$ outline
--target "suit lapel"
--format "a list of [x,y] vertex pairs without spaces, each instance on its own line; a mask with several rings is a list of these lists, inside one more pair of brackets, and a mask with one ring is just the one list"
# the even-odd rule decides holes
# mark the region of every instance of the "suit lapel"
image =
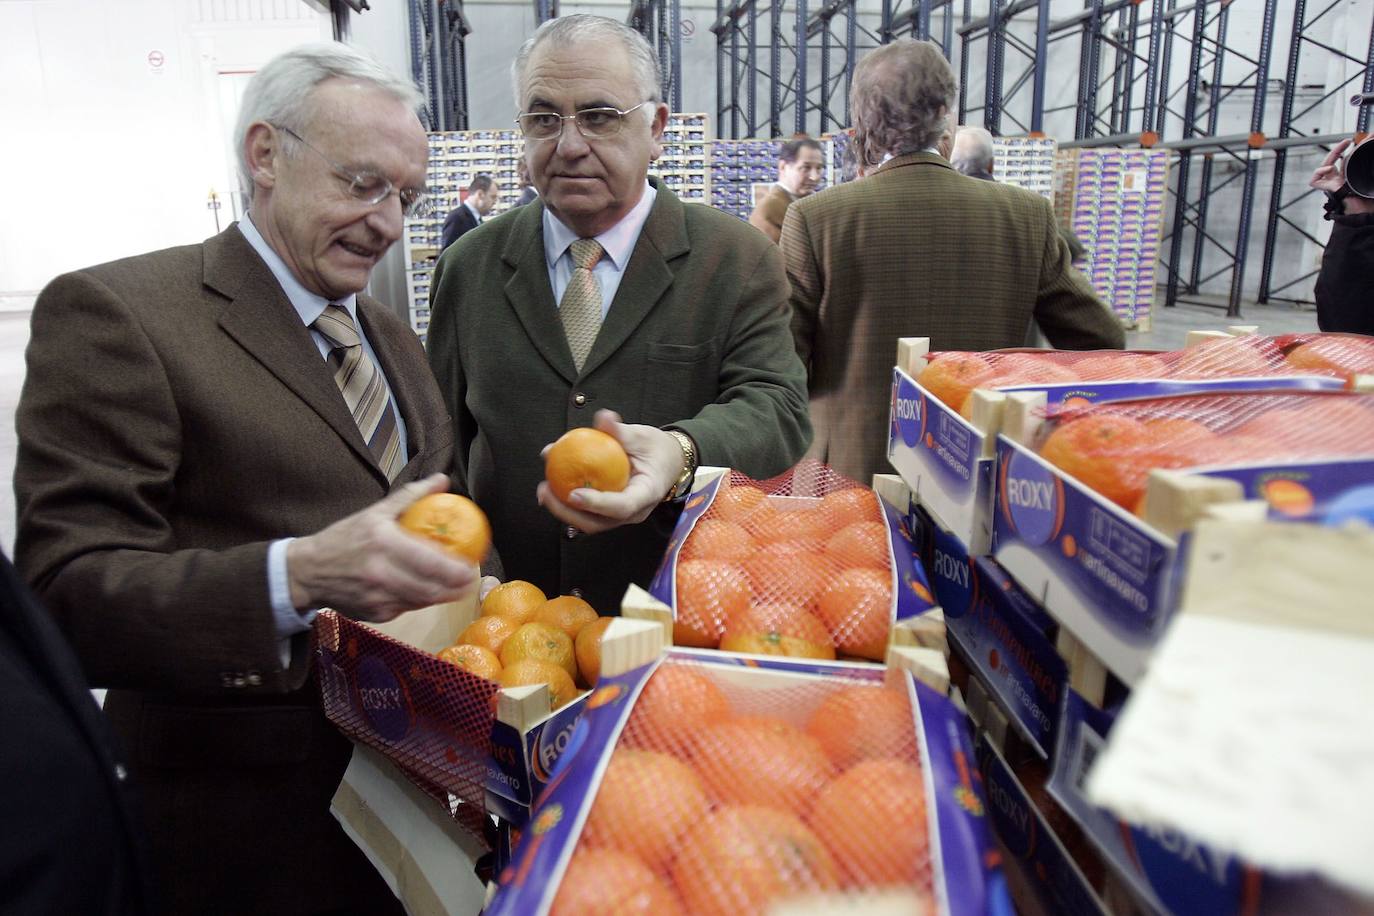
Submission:
[[323,419],[355,453],[379,475],[383,476],[359,431],[313,339],[267,266],[234,226],[204,244],[204,283],[230,300],[219,317],[219,325],[249,353]]
[[518,225],[509,233],[500,258],[514,270],[504,288],[506,297],[529,337],[543,358],[569,383],[574,382],[578,376],[557,310],[549,279],[543,241],[542,218],[543,206],[533,203],[521,208]]
[[690,245],[686,230],[683,203],[657,179],[652,179],[657,192],[653,207],[636,244],[614,299],[583,368],[584,375],[596,369],[620,348],[657,304],[673,282],[674,274],[669,265],[670,260],[689,251]]

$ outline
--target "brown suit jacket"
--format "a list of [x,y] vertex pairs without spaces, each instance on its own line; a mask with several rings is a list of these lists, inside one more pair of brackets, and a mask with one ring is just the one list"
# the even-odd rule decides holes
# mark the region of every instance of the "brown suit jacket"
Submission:
[[886,447],[892,370],[899,336],[928,336],[933,350],[982,350],[1023,346],[1033,318],[1054,346],[1069,349],[1120,348],[1125,344],[1123,328],[1073,267],[1047,201],[1027,191],[959,175],[942,157],[924,152],[894,158],[868,177],[809,196],[790,207],[783,227],[782,248],[790,281],[794,336],[799,354],[808,367],[814,441],[809,453],[861,482],[887,468]]
[[[389,488],[354,424],[324,360],[272,274],[234,226],[204,243],[152,253],[67,274],[51,282],[34,305],[26,381],[17,414],[19,448],[15,480],[19,517],[16,563],[62,625],[94,686],[110,688],[105,710],[123,737],[146,804],[156,867],[169,912],[310,912],[374,899],[380,881],[327,811],[351,748],[322,715],[305,633],[292,641],[290,666],[282,670],[269,600],[266,557],[270,540],[311,533],[383,497]],[[359,295],[359,315],[406,422],[410,458],[398,484],[450,466],[453,428],[413,332],[383,304]]]
[[776,243],[780,242],[781,231],[786,212],[794,200],[793,196],[775,183],[761,202],[754,208],[749,217],[748,222],[765,233]]
[[734,217],[704,206],[682,202],[655,178],[657,196],[594,345],[580,373],[575,369],[550,285],[543,241],[543,203],[537,201],[488,221],[444,252],[435,271],[428,345],[431,362],[454,418],[457,435],[455,474],[491,518],[495,543],[508,577],[532,581],[551,595],[578,591],[602,614],[616,614],[627,583],[647,584],[662,556],[679,508],[664,504],[642,523],[591,536],[570,532],[536,502],[536,486],[544,478],[540,449],[570,428],[590,425],[597,408],[615,409],[627,422],[680,428],[695,439],[702,464],[736,467],[755,477],[774,476],[797,462],[810,440],[803,371],[790,337],[785,277],[778,248]]

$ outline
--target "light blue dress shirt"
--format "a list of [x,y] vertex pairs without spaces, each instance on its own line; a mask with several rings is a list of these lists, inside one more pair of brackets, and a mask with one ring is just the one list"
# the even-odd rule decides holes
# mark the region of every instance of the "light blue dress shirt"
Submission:
[[[322,358],[326,358],[332,347],[328,340],[311,326],[332,301],[307,290],[256,228],[249,215],[238,223],[240,231],[248,242],[264,261],[314,340]],[[290,600],[286,550],[293,537],[273,541],[269,548],[268,557],[269,596],[274,616],[275,629],[281,640],[280,653],[283,669],[290,665],[290,636],[309,629],[316,614],[316,608],[299,614]],[[358,318],[356,295],[350,295],[334,302],[347,310],[354,321],[364,352],[377,367],[386,382],[385,375]],[[388,382],[387,389],[395,416],[402,454],[408,454],[406,427]]]
[[[621,221],[595,238],[606,252],[592,270],[602,292],[602,315],[603,321],[618,289],[626,267],[656,198],[656,190],[646,179],[645,190],[637,204]],[[544,244],[550,282],[554,295],[555,305],[561,301],[574,269],[569,249],[572,243],[581,237],[551,214],[547,207],[543,211]]]

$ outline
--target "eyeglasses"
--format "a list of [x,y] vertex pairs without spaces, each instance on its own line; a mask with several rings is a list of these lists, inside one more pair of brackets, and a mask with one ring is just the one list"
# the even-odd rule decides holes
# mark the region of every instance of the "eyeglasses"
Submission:
[[569,120],[574,121],[581,136],[587,139],[608,139],[620,133],[624,123],[625,116],[652,102],[646,101],[626,110],[620,110],[613,107],[599,107],[580,110],[571,115],[564,116],[551,112],[523,112],[516,117],[515,121],[526,138],[538,140],[552,139],[561,135],[564,123]]
[[408,218],[417,218],[428,214],[430,203],[425,191],[407,188],[398,190],[387,178],[372,172],[351,172],[332,160],[290,128],[280,125],[273,125],[309,149],[325,161],[337,177],[346,184],[350,196],[371,206],[378,205],[395,191],[400,201],[403,215]]

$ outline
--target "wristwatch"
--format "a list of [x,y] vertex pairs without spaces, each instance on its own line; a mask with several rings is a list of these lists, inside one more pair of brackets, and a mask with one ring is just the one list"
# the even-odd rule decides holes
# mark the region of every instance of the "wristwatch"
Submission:
[[676,482],[664,497],[664,502],[671,502],[685,498],[691,489],[698,464],[695,444],[689,435],[679,430],[673,429],[664,430],[677,441],[682,451],[683,463],[683,469]]

